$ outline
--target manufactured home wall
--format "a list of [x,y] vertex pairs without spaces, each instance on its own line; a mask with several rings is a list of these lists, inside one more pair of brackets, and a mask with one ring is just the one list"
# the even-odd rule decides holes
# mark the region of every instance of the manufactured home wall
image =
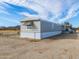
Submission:
[[46,38],[50,37],[61,34],[63,32],[61,31],[53,31],[51,32],[45,32],[41,33],[41,38]]
[[52,23],[44,20],[41,20],[41,32],[51,32],[53,30],[52,25]]
[[41,38],[45,38],[57,35],[62,33],[62,26],[59,24],[54,23],[49,21],[41,20]]
[[[40,26],[40,21],[34,21],[33,24],[33,29],[27,29],[27,25],[25,25],[21,24],[21,31],[24,32],[40,32],[41,31]],[[27,23],[27,22],[26,21],[26,23]]]
[[21,22],[21,37],[23,38],[27,38],[40,39],[50,37],[61,33],[62,32],[62,28],[61,25],[57,24],[47,21],[43,20],[38,20],[40,21],[34,21],[34,25],[33,25],[35,29],[32,29],[28,30],[26,25],[23,25]]
[[61,31],[62,30],[62,26],[59,24],[54,23],[49,21],[41,20],[41,30],[42,34],[44,32],[48,32]]
[[40,30],[41,32],[40,25],[40,21],[34,21],[34,25],[35,29],[32,29],[28,30],[26,25],[22,25],[21,23],[21,34],[20,32],[21,36],[21,37],[26,38],[32,38],[37,39],[41,39],[41,37]]

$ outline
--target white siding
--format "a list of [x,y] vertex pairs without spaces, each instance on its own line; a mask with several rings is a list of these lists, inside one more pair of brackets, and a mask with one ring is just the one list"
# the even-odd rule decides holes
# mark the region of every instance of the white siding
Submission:
[[45,38],[54,36],[62,33],[60,32],[62,31],[54,31],[52,32],[47,32],[41,33],[41,38]]
[[22,25],[21,23],[21,33],[20,33],[22,38],[30,38],[37,39],[41,39],[40,29],[41,31],[40,26],[40,21],[34,21],[34,27],[36,28],[32,29],[27,29],[27,26],[26,25]]
[[37,32],[33,33],[27,32],[22,33],[24,32],[21,33],[21,38],[28,38],[37,39],[41,39],[41,33],[35,33]]
[[[57,24],[47,21],[41,20],[37,20],[39,21],[33,21],[33,28],[31,29],[27,29],[27,26],[21,23],[21,33],[20,33],[22,38],[27,38],[40,39],[49,37],[60,34],[62,32],[61,25]],[[24,21],[24,23],[25,23],[25,22]],[[26,23],[27,23],[27,22],[26,21]]]

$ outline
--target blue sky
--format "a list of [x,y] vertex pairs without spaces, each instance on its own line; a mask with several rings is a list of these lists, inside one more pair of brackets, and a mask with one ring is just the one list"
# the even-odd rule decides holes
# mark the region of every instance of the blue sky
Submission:
[[70,20],[67,21],[70,22],[73,26],[74,27],[79,27],[79,13],[78,15],[74,17]]
[[37,0],[0,0],[0,26],[14,26],[20,24],[20,22],[21,20],[30,16],[37,16],[43,19],[58,23],[62,23],[66,21],[68,21],[75,27],[79,27],[79,1],[77,0],[39,0],[41,1]]

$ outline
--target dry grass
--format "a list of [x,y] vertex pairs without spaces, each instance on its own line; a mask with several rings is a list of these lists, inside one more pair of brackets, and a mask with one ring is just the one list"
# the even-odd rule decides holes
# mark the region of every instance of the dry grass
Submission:
[[0,30],[0,32],[11,32],[9,31],[14,32],[19,32],[21,30],[11,30],[7,29],[9,30],[5,29],[7,30]]
[[17,32],[19,31],[10,32],[12,31],[7,31],[6,35],[5,32],[1,32],[0,35],[0,59],[79,59],[79,39],[78,41],[79,37],[78,38],[79,34],[74,33],[76,34],[63,34],[59,36],[48,38],[50,40],[45,39],[47,40],[35,41],[31,41],[27,39],[22,39],[20,38],[18,33]]

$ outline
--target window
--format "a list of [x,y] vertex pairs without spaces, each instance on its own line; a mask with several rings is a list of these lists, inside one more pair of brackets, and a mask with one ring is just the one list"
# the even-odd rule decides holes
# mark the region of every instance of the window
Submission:
[[32,25],[27,25],[27,29],[32,29]]
[[33,27],[33,22],[27,22],[27,29],[32,29]]

